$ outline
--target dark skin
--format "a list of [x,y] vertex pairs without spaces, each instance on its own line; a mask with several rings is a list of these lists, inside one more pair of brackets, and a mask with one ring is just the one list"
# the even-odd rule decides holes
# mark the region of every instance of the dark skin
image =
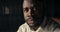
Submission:
[[30,0],[24,0],[23,5],[23,13],[25,21],[30,27],[30,28],[34,28],[32,29],[37,30],[40,25],[39,25],[38,21],[41,15],[39,14],[39,10],[35,9],[38,7],[35,6],[36,4],[32,2],[34,1]]

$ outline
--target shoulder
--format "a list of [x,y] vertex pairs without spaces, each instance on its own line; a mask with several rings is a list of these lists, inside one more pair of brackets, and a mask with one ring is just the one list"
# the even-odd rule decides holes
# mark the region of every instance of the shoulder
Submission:
[[26,23],[22,24],[18,29],[17,32],[24,32],[28,25],[26,24],[28,23]]
[[[53,20],[52,17],[44,17],[44,23],[43,24],[44,24],[44,27],[49,27],[50,30],[52,30],[53,27],[53,30],[60,28],[60,24]],[[45,23],[45,24],[44,23]]]
[[27,23],[25,23],[23,24],[18,28],[26,28],[28,26]]

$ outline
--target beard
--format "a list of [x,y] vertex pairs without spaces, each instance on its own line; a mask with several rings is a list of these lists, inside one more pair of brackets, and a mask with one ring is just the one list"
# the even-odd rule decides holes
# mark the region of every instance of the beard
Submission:
[[35,17],[27,17],[25,20],[27,24],[31,27],[33,27],[41,24],[42,20],[41,22],[41,18],[37,17],[33,16]]

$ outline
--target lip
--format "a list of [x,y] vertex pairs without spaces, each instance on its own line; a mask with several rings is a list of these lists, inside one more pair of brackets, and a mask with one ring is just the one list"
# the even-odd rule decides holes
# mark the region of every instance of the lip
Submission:
[[30,23],[34,23],[34,20],[33,19],[29,19],[28,23],[29,22]]
[[29,21],[33,21],[33,19],[29,19]]

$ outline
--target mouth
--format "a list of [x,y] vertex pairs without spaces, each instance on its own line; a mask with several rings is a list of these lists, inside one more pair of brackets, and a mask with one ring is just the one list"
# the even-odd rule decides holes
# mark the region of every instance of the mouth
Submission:
[[28,25],[33,26],[36,24],[36,20],[38,20],[32,17],[29,17],[27,20]]
[[29,19],[28,22],[29,25],[32,26],[34,25],[34,20],[33,19]]
[[29,19],[28,22],[30,23],[34,23],[34,20],[33,19]]
[[33,24],[37,21],[34,20],[38,20],[34,17],[28,17],[26,20],[28,23]]

